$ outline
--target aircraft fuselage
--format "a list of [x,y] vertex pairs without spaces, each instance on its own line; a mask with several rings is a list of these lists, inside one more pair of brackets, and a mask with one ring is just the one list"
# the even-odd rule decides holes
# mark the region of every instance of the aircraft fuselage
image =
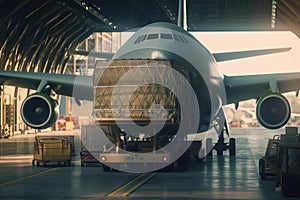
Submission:
[[206,125],[214,120],[222,105],[225,105],[226,97],[223,81],[223,75],[219,73],[217,63],[209,51],[195,38],[191,34],[179,27],[175,25],[167,23],[154,23],[142,28],[133,35],[117,52],[112,59],[150,59],[157,60],[161,59],[166,60],[171,60],[177,62],[183,68],[187,68],[190,73],[190,82],[197,96],[201,114],[201,125]]

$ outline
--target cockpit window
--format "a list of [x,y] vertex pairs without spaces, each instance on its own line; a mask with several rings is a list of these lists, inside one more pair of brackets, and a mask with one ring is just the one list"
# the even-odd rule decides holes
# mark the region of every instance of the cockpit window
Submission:
[[183,38],[184,43],[189,43],[185,36],[181,35],[182,40]]
[[178,35],[178,37],[180,40],[180,41],[184,43],[184,41],[181,35]]
[[172,40],[173,38],[171,34],[161,33],[160,36],[161,39],[168,39]]
[[180,40],[176,34],[173,34],[173,36],[176,41],[180,41]]
[[184,43],[189,43],[185,36],[184,35],[174,34],[173,32],[173,36],[176,41]]
[[147,40],[156,39],[158,39],[158,33],[154,33],[156,34],[149,34],[147,38]]
[[140,42],[142,42],[146,39],[147,35],[143,35],[143,36]]
[[135,44],[139,43],[143,36],[144,35],[140,36],[139,36],[134,43]]
[[188,43],[189,43],[185,36],[183,35],[172,33],[174,34],[164,33],[152,33],[150,34],[146,34],[138,36],[139,37],[135,40],[134,44],[137,44],[142,42],[146,40],[148,40],[159,39],[159,35],[160,35],[160,39],[176,40],[177,42]]

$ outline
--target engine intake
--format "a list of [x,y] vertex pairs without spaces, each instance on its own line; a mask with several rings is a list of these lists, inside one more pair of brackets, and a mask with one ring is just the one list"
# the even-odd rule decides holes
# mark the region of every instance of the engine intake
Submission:
[[37,92],[27,97],[23,102],[21,106],[21,116],[24,122],[24,123],[33,128],[38,129],[44,129],[49,127],[53,125],[57,119],[58,115],[58,107],[56,101],[49,96],[43,93]]
[[271,93],[263,97],[261,97],[257,104],[256,111],[256,115],[258,120],[263,127],[270,129],[277,129],[282,127],[287,123],[290,118],[291,112],[290,105],[288,101],[285,97],[280,94],[275,93]]

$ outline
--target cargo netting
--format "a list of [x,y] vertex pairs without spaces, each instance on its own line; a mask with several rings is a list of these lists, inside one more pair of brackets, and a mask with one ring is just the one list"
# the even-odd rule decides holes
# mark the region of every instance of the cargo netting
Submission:
[[[182,84],[177,75],[173,73],[172,62],[167,60],[114,60],[112,61],[97,61],[94,74],[94,113],[97,121],[114,120],[127,120],[146,121],[151,119],[153,120],[174,121],[174,118],[178,117],[178,108],[176,108],[176,95],[165,85],[172,85],[176,88],[176,84]],[[184,94],[183,87],[180,92],[180,93]]]

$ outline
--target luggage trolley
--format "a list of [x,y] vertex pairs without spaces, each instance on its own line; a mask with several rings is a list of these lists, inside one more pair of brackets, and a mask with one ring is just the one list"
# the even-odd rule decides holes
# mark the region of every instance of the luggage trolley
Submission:
[[63,162],[65,166],[69,166],[71,165],[72,155],[72,144],[69,140],[68,138],[50,138],[52,137],[46,138],[38,139],[38,137],[35,138],[34,147],[34,157],[32,161],[32,165],[34,166],[36,161],[36,165],[39,166],[42,161],[44,167],[47,163],[52,162],[57,162],[59,166]]
[[259,158],[259,172],[261,179],[265,180],[267,176],[275,176],[276,174],[276,165],[278,154],[278,146],[280,138],[280,136],[278,135],[274,135],[273,138],[268,140],[268,142],[265,154],[260,160]]

